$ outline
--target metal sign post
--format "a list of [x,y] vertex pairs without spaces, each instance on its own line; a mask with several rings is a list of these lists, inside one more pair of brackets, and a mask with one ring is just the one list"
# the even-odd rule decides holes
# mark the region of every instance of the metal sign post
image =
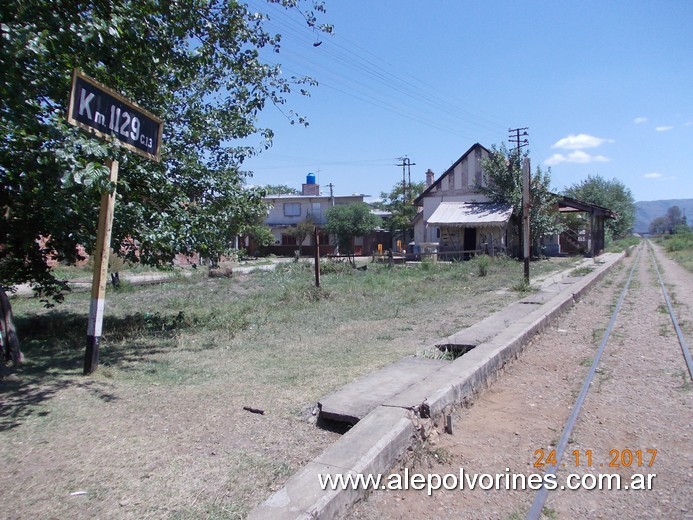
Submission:
[[[159,161],[163,124],[162,120],[116,92],[75,69],[73,73],[68,113],[67,118],[69,123],[108,141],[118,144],[150,160]],[[99,357],[99,345],[102,329],[111,237],[115,202],[115,187],[118,177],[118,161],[108,160],[106,164],[109,169],[109,180],[114,190],[102,194],[99,215],[91,296],[84,367],[84,375],[90,374],[98,367]]]
[[531,254],[530,245],[530,209],[531,205],[530,198],[530,162],[529,158],[525,158],[523,162],[523,240],[524,272],[524,279],[526,284],[530,284],[530,258]]

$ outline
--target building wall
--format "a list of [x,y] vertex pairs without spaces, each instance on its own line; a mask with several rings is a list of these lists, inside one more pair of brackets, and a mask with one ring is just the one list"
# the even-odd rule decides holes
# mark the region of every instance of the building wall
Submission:
[[[328,196],[311,196],[295,195],[293,196],[269,196],[264,199],[268,206],[268,215],[264,222],[270,226],[288,226],[295,225],[306,220],[306,218],[310,216],[314,218],[317,225],[324,225],[326,222],[326,213],[332,206],[332,199]],[[355,195],[351,196],[342,196],[334,197],[334,205],[351,204],[358,202],[363,202],[364,195]],[[297,208],[297,211],[290,211]]]
[[436,227],[427,225],[428,220],[442,202],[491,202],[486,196],[478,192],[477,186],[485,183],[481,164],[482,160],[488,157],[488,152],[480,146],[475,146],[464,156],[449,169],[443,173],[429,193],[425,194],[422,200],[422,219],[416,222],[414,228],[414,239],[416,243],[427,242],[437,242],[440,238],[440,230]]

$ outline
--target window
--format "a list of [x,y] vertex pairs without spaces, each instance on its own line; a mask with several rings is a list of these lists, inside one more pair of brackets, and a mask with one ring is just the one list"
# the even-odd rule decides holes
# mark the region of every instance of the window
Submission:
[[293,246],[297,245],[296,242],[296,237],[294,236],[289,235],[285,234],[282,234],[281,240],[281,244],[285,246]]
[[321,203],[317,202],[317,203],[313,202],[311,205],[311,213],[315,221],[317,222],[321,221],[322,218]]
[[319,234],[318,237],[318,244],[322,246],[324,245],[326,246],[330,245],[329,235],[327,234]]
[[296,217],[301,215],[301,203],[284,203],[283,208],[284,216],[292,217]]

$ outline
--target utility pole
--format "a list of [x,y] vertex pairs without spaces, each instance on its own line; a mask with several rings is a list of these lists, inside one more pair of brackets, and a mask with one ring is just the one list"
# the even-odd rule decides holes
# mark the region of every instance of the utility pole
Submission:
[[522,166],[523,172],[523,191],[522,195],[523,203],[523,233],[524,279],[526,284],[529,285],[530,281],[530,259],[531,255],[530,242],[530,211],[531,207],[530,188],[530,159],[526,157],[523,162]]
[[[410,159],[406,156],[398,158],[402,163],[396,165],[402,167],[402,179],[403,201],[403,210],[411,197],[411,166],[417,163],[412,163]],[[402,228],[401,233],[403,245],[407,243],[407,230]],[[407,195],[407,178],[406,180],[407,171],[409,176],[409,198]]]
[[334,186],[331,182],[328,186],[330,190],[330,205],[333,207],[335,204],[334,200],[333,191]]
[[405,204],[408,200],[407,193],[407,178],[406,176],[408,172],[408,175],[409,182],[408,187],[409,195],[411,198],[411,166],[417,164],[412,162],[407,156],[398,158],[402,163],[397,165],[403,167],[403,178],[402,182],[403,194],[403,200]]
[[[522,241],[522,246],[524,265],[524,277],[525,283],[529,284],[530,279],[529,272],[531,254],[530,231],[530,211],[531,205],[530,182],[530,162],[527,157],[523,162],[520,161],[523,147],[529,145],[527,127],[522,128],[509,129],[509,141],[515,145],[517,163],[522,169],[522,204],[523,212],[522,216],[520,237]],[[510,162],[510,168],[512,168],[512,159]]]
[[529,145],[528,136],[528,126],[523,128],[509,129],[509,142],[516,144],[513,148],[517,150],[518,160],[521,152],[521,148]]

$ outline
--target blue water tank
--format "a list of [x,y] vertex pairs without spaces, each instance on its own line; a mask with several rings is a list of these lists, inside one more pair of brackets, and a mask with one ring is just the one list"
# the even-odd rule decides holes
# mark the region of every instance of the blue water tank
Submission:
[[306,184],[316,184],[316,177],[314,173],[308,173],[308,174],[306,178]]

